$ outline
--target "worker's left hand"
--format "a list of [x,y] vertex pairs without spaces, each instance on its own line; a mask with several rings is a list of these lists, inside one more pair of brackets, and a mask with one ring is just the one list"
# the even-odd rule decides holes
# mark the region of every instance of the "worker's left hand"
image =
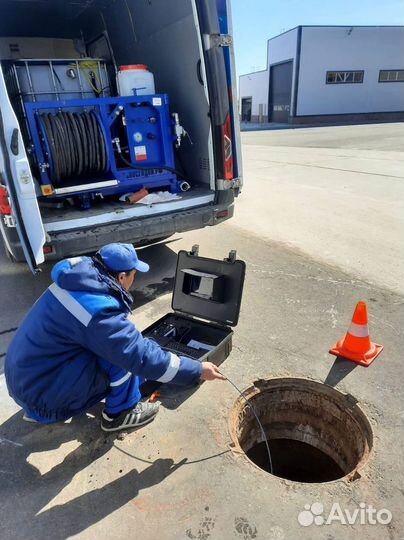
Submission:
[[202,362],[202,367],[201,380],[211,381],[216,379],[221,380],[226,380],[226,378],[221,374],[219,370],[213,363],[209,362]]

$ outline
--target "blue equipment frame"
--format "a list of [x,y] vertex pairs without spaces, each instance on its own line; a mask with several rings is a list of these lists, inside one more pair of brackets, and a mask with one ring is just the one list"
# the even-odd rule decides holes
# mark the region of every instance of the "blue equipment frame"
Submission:
[[[164,167],[175,169],[173,146],[175,138],[172,127],[173,123],[169,111],[169,100],[167,94],[145,96],[117,97],[31,102],[25,102],[25,108],[33,146],[33,153],[36,159],[40,175],[40,181],[43,187],[49,187],[49,196],[66,196],[55,194],[52,184],[53,165],[50,152],[39,115],[43,112],[93,110],[98,116],[104,136],[108,165],[106,174],[96,178],[80,178],[69,180],[68,187],[81,186],[78,192],[70,191],[69,196],[80,196],[98,193],[105,195],[121,194],[130,191],[137,191],[143,188],[168,188],[173,194],[180,191],[180,181],[174,172],[164,170]],[[126,130],[131,162],[137,169],[120,164],[113,143],[114,135],[118,134],[118,128]],[[108,180],[116,180],[117,184],[110,187],[83,189],[84,184],[100,182]],[[124,125],[117,126],[117,120],[123,114],[125,118]]]

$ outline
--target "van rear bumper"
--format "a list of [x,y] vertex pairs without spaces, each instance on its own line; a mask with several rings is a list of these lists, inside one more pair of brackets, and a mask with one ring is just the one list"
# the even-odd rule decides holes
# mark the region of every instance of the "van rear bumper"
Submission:
[[[96,251],[104,245],[113,242],[125,242],[142,245],[179,233],[216,225],[232,217],[234,212],[233,193],[229,190],[231,197],[223,197],[223,204],[212,204],[197,208],[146,218],[138,218],[117,223],[99,225],[86,229],[49,233],[50,241],[45,246],[52,246],[53,252],[45,255],[46,260],[58,260],[68,257]],[[16,262],[25,262],[24,254],[15,229],[9,229],[7,235],[10,246],[13,252],[13,257]]]
[[[234,212],[234,204],[227,206],[211,205],[204,207],[147,218],[138,219],[86,229],[78,232],[76,231],[51,234],[52,243],[57,253],[47,256],[47,260],[63,258],[97,250],[106,244],[113,242],[127,242],[140,245],[152,242],[157,239],[170,236],[176,233],[188,231],[218,224],[232,217]],[[227,209],[227,215],[220,218],[216,215]]]

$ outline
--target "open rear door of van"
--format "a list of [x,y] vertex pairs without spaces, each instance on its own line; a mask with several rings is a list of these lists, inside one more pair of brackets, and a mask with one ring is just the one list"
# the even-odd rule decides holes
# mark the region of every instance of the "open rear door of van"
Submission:
[[15,227],[17,231],[27,263],[33,273],[39,272],[38,265],[44,262],[43,248],[46,237],[36,196],[34,183],[17,119],[9,99],[2,70],[0,64],[0,185],[2,205],[1,218],[4,222],[4,231],[9,227]]
[[240,134],[240,124],[238,108],[237,76],[236,71],[234,42],[233,37],[233,22],[231,12],[231,0],[216,0],[218,7],[220,30],[221,34],[228,37],[230,42],[229,46],[224,48],[223,52],[225,60],[226,74],[228,83],[230,111],[232,119],[232,136],[234,160],[234,174],[237,179],[235,183],[236,192],[241,189],[243,184],[242,165],[241,139]]
[[204,45],[204,58],[207,75],[210,101],[210,115],[212,120],[215,161],[217,175],[217,190],[234,188],[236,196],[242,185],[242,173],[240,131],[238,112],[236,77],[234,51],[230,5],[230,0],[196,0],[200,26]]

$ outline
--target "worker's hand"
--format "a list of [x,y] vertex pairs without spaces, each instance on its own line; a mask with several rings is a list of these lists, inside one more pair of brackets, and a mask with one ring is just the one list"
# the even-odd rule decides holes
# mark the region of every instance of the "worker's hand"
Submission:
[[202,367],[201,380],[211,381],[216,379],[221,380],[226,380],[226,378],[222,375],[218,369],[213,363],[209,362],[202,362]]

